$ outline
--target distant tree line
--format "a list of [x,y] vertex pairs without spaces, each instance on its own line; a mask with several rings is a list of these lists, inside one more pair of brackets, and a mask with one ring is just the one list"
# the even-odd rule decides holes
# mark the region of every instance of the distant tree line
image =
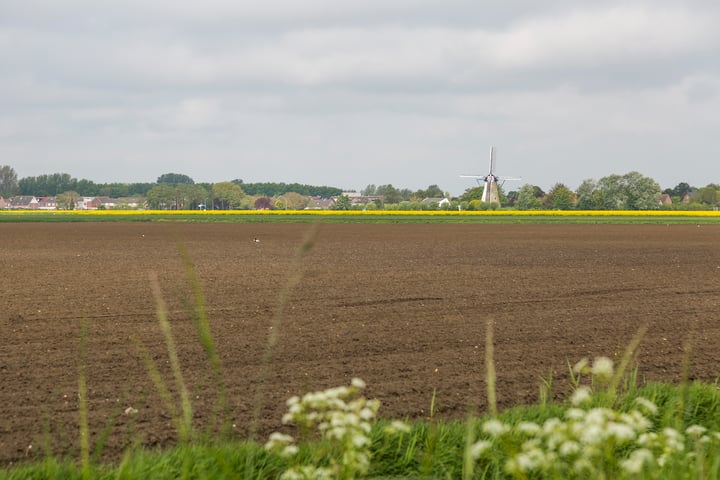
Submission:
[[17,181],[17,187],[15,193],[20,195],[53,196],[69,191],[77,192],[81,196],[106,196],[114,198],[136,196],[145,196],[149,189],[153,187],[156,183],[96,183],[90,180],[84,179],[79,180],[66,173],[43,174],[35,177],[25,177]]
[[328,186],[317,186],[295,183],[275,183],[271,182],[245,183],[240,178],[232,181],[241,187],[246,194],[254,196],[275,197],[283,195],[291,192],[306,196],[311,196],[327,198],[337,196],[342,193],[342,189]]
[[336,198],[335,208],[430,210],[434,209],[477,210],[508,208],[523,210],[544,209],[567,210],[571,209],[592,210],[631,210],[717,208],[720,204],[720,185],[712,183],[700,188],[694,187],[685,182],[664,190],[652,179],[637,172],[630,172],[623,175],[613,174],[596,180],[587,178],[575,191],[558,182],[547,193],[535,185],[527,184],[506,193],[502,185],[498,185],[500,201],[497,205],[481,202],[483,186],[470,187],[459,197],[453,198],[436,184],[415,191],[397,188],[390,184],[369,185],[358,193],[365,197],[370,197],[370,203],[356,204],[349,197],[343,196],[341,188],[293,183],[245,183],[240,179],[215,183],[197,183],[189,176],[177,173],[164,173],[153,183],[98,183],[85,179],[79,180],[66,173],[56,173],[18,179],[13,167],[0,165],[0,196],[9,197],[16,195],[56,196],[58,205],[70,209],[83,196],[132,197],[143,197],[150,208],[165,209],[301,209],[307,207],[311,197]]

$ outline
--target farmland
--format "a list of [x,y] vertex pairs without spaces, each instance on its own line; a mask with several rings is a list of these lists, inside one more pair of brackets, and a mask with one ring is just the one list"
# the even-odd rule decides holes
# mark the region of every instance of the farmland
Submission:
[[[619,356],[639,327],[649,327],[636,356],[642,379],[679,381],[685,358],[690,358],[689,378],[711,381],[718,377],[716,346],[720,333],[716,318],[720,295],[720,226],[704,224],[604,225],[473,224],[139,223],[0,223],[0,268],[5,282],[0,323],[4,336],[0,365],[0,465],[36,457],[49,450],[56,454],[78,454],[78,378],[82,324],[87,323],[86,371],[91,442],[96,442],[109,430],[105,454],[113,459],[136,440],[148,446],[169,446],[177,434],[148,374],[140,350],[146,348],[165,376],[171,377],[164,340],[156,319],[156,303],[150,291],[150,273],[158,276],[199,428],[213,426],[218,389],[192,323],[194,301],[181,251],[187,251],[202,290],[228,393],[230,417],[238,438],[247,435],[254,415],[259,379],[265,377],[259,428],[261,436],[279,428],[286,398],[306,391],[348,383],[352,376],[367,381],[367,394],[382,401],[381,417],[427,419],[434,390],[437,416],[444,419],[463,418],[470,410],[485,411],[484,354],[486,322],[494,322],[498,401],[501,408],[537,401],[539,384],[552,375],[558,385],[566,385],[567,363],[598,355]],[[265,364],[268,335],[274,331],[279,337],[269,362]],[[296,251],[309,233],[313,244],[302,259]],[[285,288],[292,277],[299,281],[290,292]],[[125,415],[130,406],[138,413]]]

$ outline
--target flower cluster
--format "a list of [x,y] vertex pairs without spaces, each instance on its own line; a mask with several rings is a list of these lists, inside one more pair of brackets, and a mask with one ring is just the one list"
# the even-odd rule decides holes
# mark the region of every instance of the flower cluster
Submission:
[[[503,467],[507,473],[517,478],[525,478],[537,474],[545,474],[553,478],[612,478],[637,475],[650,470],[660,472],[693,456],[700,446],[720,447],[720,433],[710,433],[703,427],[696,425],[687,428],[684,434],[672,428],[664,428],[654,432],[652,418],[657,412],[657,405],[644,398],[637,398],[633,409],[628,412],[619,412],[610,408],[600,407],[590,408],[594,394],[588,387],[579,386],[571,398],[571,405],[562,418],[550,418],[541,425],[529,422],[510,425],[493,418],[482,425],[483,438],[473,444],[469,453],[475,460],[482,457],[491,458],[506,457]],[[578,369],[592,372],[597,383],[607,382],[613,375],[612,362],[605,358],[598,358],[592,368],[585,364]]]
[[[283,418],[283,423],[296,425],[301,432],[309,432],[317,429],[323,439],[329,441],[334,446],[328,467],[295,465],[283,474],[282,479],[350,478],[367,473],[370,463],[370,439],[371,423],[375,418],[380,405],[378,399],[369,400],[358,394],[366,385],[361,379],[353,379],[350,387],[344,386],[307,394],[301,398],[294,396],[287,401],[288,411]],[[284,457],[292,459],[296,456],[298,449],[292,436],[277,433],[273,433],[265,445],[266,449],[277,452]],[[394,428],[402,428],[399,424]]]

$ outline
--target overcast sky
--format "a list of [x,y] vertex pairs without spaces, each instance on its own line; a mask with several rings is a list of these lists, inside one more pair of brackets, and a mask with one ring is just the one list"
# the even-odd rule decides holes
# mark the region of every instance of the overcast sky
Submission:
[[476,184],[459,174],[487,174],[490,146],[498,148],[496,174],[523,180],[506,186],[507,191],[528,182],[547,190],[559,181],[574,189],[585,179],[638,171],[668,188],[682,181],[701,187],[720,178],[720,1],[419,0],[0,0],[0,164],[12,166],[21,177],[60,172],[99,182],[154,182],[162,173],[185,173],[201,183],[240,179],[246,182],[295,182],[359,190],[372,183],[416,190],[434,184],[456,196]]

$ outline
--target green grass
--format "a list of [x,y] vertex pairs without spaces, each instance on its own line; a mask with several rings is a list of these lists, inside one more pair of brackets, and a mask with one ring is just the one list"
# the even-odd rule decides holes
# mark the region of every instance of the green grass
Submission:
[[[187,444],[165,451],[131,450],[116,465],[91,464],[86,472],[74,459],[48,458],[42,461],[0,471],[0,478],[18,479],[169,479],[277,478],[288,466],[287,461],[275,454],[266,452],[261,443],[229,441],[224,442]],[[383,431],[388,421],[382,420],[375,424],[371,433],[372,443],[371,449],[372,461],[368,477],[463,479],[463,464],[468,430],[477,431],[488,416],[463,421],[443,422],[437,421],[412,423],[410,432],[392,436]],[[617,411],[629,411],[632,407],[634,399],[640,396],[654,401],[660,407],[654,417],[658,422],[658,430],[668,425],[682,429],[695,424],[720,432],[720,391],[715,384],[692,383],[685,388],[665,383],[652,383],[641,387],[633,388],[621,396],[616,407]],[[552,403],[545,406],[520,406],[500,412],[497,418],[503,422],[515,425],[523,421],[541,424],[548,419],[562,416],[568,405]],[[516,478],[506,474],[501,464],[504,457],[482,459],[475,464],[471,478]],[[649,474],[643,478],[719,478],[720,466],[716,458],[707,458],[703,477],[693,477],[691,473],[697,474],[695,462],[680,469],[671,477],[654,477]],[[302,445],[300,456],[308,461],[322,456],[322,452],[328,448],[326,443],[314,441]],[[676,410],[679,404],[688,405],[681,413]],[[551,478],[543,475],[535,478]],[[714,455],[720,452],[708,451]]]
[[327,213],[321,212],[294,212],[269,214],[250,212],[226,212],[218,213],[210,211],[190,213],[165,213],[161,211],[146,212],[136,211],[118,213],[110,211],[98,212],[64,212],[60,213],[39,211],[14,212],[0,211],[0,222],[34,222],[47,223],[70,222],[194,222],[217,223],[312,223],[316,222],[335,223],[365,223],[388,224],[423,223],[442,224],[446,223],[459,224],[658,224],[720,224],[720,214],[705,211],[695,212],[642,212],[627,212],[623,213],[605,212],[601,215],[583,214],[551,211],[543,212],[522,212],[509,210],[488,212],[419,212],[409,213],[388,211]]

